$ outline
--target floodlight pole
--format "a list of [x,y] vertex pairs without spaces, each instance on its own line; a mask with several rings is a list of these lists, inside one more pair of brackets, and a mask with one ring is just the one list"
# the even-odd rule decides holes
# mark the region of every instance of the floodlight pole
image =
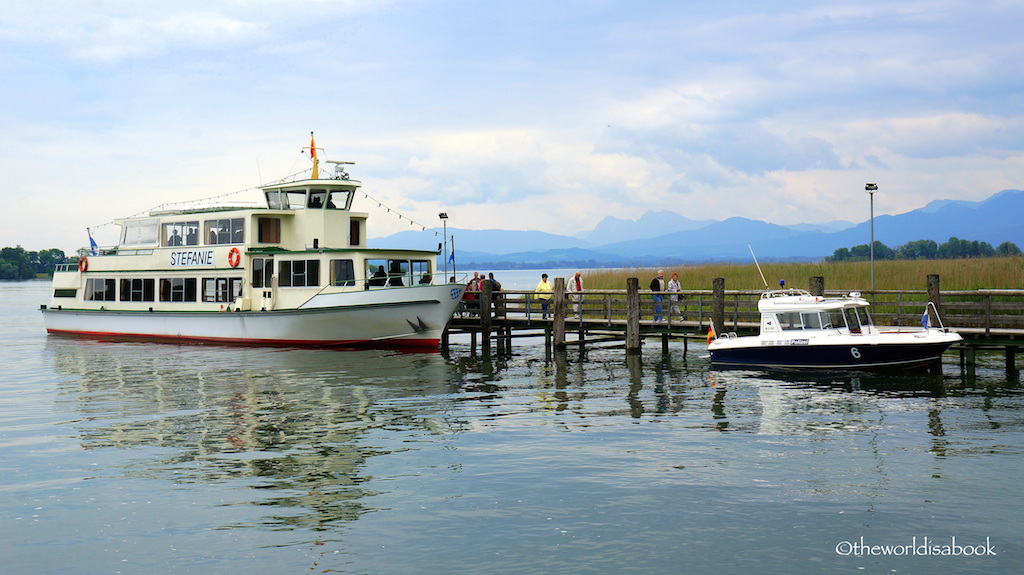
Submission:
[[870,272],[871,276],[870,280],[871,291],[874,292],[875,288],[874,252],[874,227],[873,204],[873,195],[878,189],[877,183],[867,183],[865,186],[865,191],[869,194],[870,200],[870,228],[871,232],[870,251]]
[[439,213],[439,217],[442,221],[443,225],[443,251],[442,256],[444,263],[444,275],[443,277],[444,283],[448,283],[448,276],[447,265],[448,261],[447,238],[446,225],[448,217],[446,212]]

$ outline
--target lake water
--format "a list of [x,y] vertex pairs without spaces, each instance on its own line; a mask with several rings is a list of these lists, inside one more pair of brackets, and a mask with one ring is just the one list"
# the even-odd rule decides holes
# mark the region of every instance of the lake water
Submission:
[[1023,563],[1024,395],[1018,375],[1006,378],[1001,355],[985,356],[975,379],[964,379],[949,355],[943,376],[916,378],[837,375],[814,380],[738,371],[709,372],[703,344],[673,347],[666,357],[651,343],[634,362],[619,349],[572,350],[545,360],[543,344],[519,343],[510,357],[471,356],[467,342],[454,342],[451,356],[374,351],[327,351],[101,342],[45,336],[37,305],[48,302],[48,283],[0,283],[0,352],[5,373],[0,386],[0,572],[13,574],[302,573],[388,574],[569,574],[1012,573]]

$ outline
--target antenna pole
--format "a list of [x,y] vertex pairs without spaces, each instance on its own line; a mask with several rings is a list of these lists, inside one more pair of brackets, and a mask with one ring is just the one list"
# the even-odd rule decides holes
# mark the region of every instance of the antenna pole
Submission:
[[762,271],[759,265],[753,250],[751,246],[748,243],[748,249],[749,249],[753,259],[761,277],[764,284],[766,291],[768,288],[768,284]]

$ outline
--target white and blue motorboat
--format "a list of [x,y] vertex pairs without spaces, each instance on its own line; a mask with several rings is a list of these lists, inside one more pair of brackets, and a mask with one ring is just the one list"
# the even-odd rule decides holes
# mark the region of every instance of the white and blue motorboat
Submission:
[[838,297],[815,296],[803,290],[782,289],[765,291],[759,300],[760,334],[751,336],[738,336],[734,333],[723,334],[708,343],[712,366],[732,368],[821,370],[878,370],[923,371],[941,366],[941,356],[950,346],[963,340],[959,334],[945,327],[930,327],[928,307],[934,312],[934,304],[928,303],[920,327],[883,327],[874,325],[869,312],[870,303],[857,292]]

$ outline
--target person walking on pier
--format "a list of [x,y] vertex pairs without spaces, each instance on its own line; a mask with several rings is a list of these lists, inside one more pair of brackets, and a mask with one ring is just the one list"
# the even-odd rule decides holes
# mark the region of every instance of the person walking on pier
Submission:
[[[655,303],[654,310],[654,322],[659,323],[664,322],[663,309],[662,303],[664,299],[664,295],[660,293],[652,293],[652,298]],[[653,292],[664,292],[666,288],[663,269],[657,272],[657,277],[653,279],[650,285],[650,290]]]
[[666,289],[670,293],[669,297],[670,303],[669,317],[670,319],[675,315],[679,316],[682,320],[682,316],[678,302],[679,302],[681,297],[678,292],[681,292],[681,286],[678,280],[678,273],[673,273]]
[[502,289],[501,283],[494,279],[494,275],[493,272],[489,272],[486,279],[481,281],[489,282],[492,288],[492,305],[495,311],[495,317],[505,316],[503,295],[499,293]]
[[463,297],[469,317],[479,315],[480,303],[479,299],[480,281],[478,272],[474,272],[472,277],[467,284]]
[[582,313],[583,284],[580,271],[577,271],[572,278],[569,279],[567,283],[567,288],[570,293],[574,294],[575,308],[575,319],[579,319]]
[[549,306],[552,298],[553,286],[548,280],[548,274],[543,273],[539,282],[535,290],[538,294],[537,298],[541,305],[542,319],[547,319]]

